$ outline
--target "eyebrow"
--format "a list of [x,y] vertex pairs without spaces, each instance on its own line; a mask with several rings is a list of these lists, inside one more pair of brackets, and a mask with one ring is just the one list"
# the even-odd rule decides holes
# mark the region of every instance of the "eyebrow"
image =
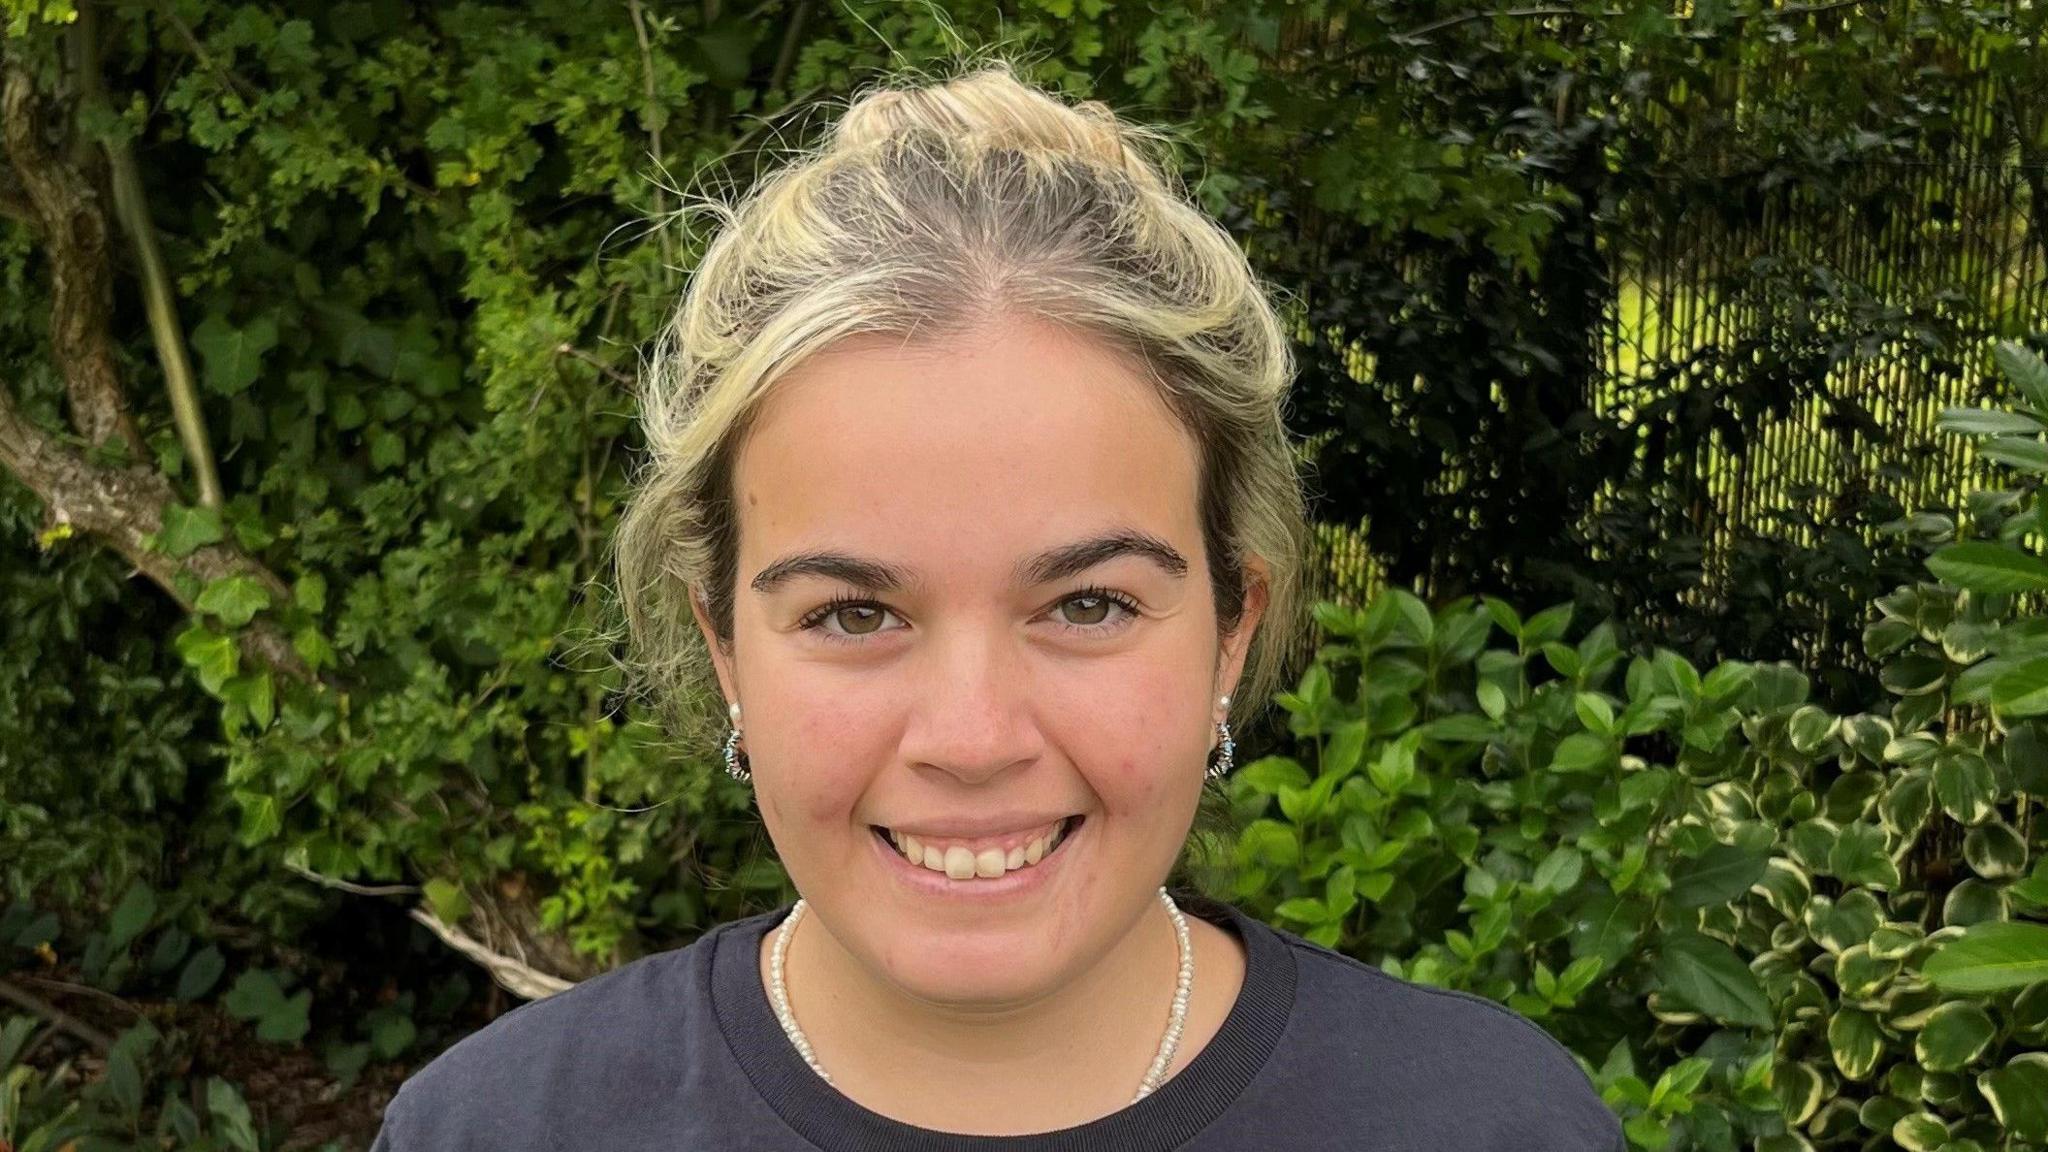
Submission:
[[[1150,560],[1169,575],[1177,578],[1185,575],[1189,564],[1179,551],[1157,537],[1141,531],[1122,529],[1050,549],[1016,566],[1012,575],[1021,586],[1034,586],[1064,579],[1116,558],[1131,554]],[[788,582],[802,576],[817,576],[841,580],[863,591],[875,593],[922,587],[924,582],[911,568],[835,551],[810,551],[791,555],[765,567],[750,583],[761,594],[770,594]]]

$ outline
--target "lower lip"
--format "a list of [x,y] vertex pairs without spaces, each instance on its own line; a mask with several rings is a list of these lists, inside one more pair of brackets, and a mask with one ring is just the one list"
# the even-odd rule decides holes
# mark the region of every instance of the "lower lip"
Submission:
[[867,834],[875,849],[884,859],[884,866],[903,883],[917,893],[949,899],[975,901],[1024,897],[1042,888],[1053,880],[1070,854],[1074,843],[1088,827],[1084,819],[1063,837],[1057,848],[1034,865],[1004,873],[1001,877],[953,880],[948,874],[912,864],[871,828]]

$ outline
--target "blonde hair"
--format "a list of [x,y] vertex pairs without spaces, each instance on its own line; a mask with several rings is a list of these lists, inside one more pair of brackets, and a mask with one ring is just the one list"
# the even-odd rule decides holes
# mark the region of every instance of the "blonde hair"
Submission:
[[643,373],[640,412],[648,455],[611,544],[629,641],[628,669],[668,712],[672,729],[693,739],[722,732],[725,707],[688,599],[698,589],[721,646],[731,643],[738,541],[731,469],[752,417],[773,383],[806,357],[856,332],[934,338],[1004,314],[1023,313],[1088,332],[1141,362],[1199,446],[1201,519],[1222,635],[1236,628],[1244,605],[1244,554],[1257,554],[1267,565],[1267,610],[1252,641],[1232,712],[1254,713],[1274,690],[1302,626],[1301,585],[1309,538],[1295,459],[1283,426],[1282,403],[1295,367],[1278,315],[1234,239],[1188,199],[1163,157],[1171,144],[1158,131],[1124,122],[1102,102],[1067,103],[1017,78],[1011,64],[997,59],[940,83],[872,84],[851,101],[824,142],[776,169],[736,205],[704,204],[721,225]]

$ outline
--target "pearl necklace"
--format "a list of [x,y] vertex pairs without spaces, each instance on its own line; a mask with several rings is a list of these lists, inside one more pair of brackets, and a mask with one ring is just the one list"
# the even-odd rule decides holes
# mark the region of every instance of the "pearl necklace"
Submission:
[[[1176,986],[1167,1027],[1157,1052],[1132,1101],[1137,1102],[1155,1090],[1163,1079],[1181,1040],[1193,976],[1194,959],[1185,918],[1163,885],[1157,892],[1173,923],[1179,951],[1179,963]],[[785,921],[778,927],[771,957],[770,988],[771,1000],[782,1027],[796,1049],[816,1074],[828,1083],[832,1080],[816,1059],[809,1041],[796,1022],[785,987],[784,968],[790,933],[806,911],[806,901],[799,897]]]

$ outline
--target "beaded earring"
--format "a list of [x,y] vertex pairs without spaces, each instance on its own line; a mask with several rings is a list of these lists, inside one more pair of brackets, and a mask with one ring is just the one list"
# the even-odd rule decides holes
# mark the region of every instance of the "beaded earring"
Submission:
[[1230,705],[1230,696],[1224,695],[1219,698],[1219,705],[1223,709],[1226,718],[1218,721],[1219,743],[1205,774],[1210,779],[1219,779],[1230,771],[1234,765],[1234,745],[1227,721],[1227,716]]
[[740,705],[735,701],[729,705],[729,715],[732,728],[725,743],[723,753],[727,772],[734,779],[743,783],[750,781],[751,775],[748,767],[742,763],[743,754],[737,748],[741,733],[739,728],[740,714]]

